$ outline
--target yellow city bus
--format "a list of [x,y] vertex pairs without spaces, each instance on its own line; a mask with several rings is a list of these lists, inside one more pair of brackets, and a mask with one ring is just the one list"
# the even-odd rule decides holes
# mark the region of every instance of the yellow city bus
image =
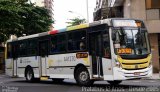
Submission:
[[65,79],[75,79],[78,84],[86,86],[94,83],[94,81],[100,81],[104,80],[109,82],[111,84],[120,84],[123,80],[141,78],[148,78],[152,76],[152,70],[151,53],[150,44],[148,38],[148,33],[143,21],[135,19],[114,18],[112,19],[107,19],[79,25],[51,31],[32,35],[11,39],[7,41],[6,52],[6,74],[12,76],[25,77],[27,81],[31,82],[36,80],[53,79],[53,81],[62,81]]

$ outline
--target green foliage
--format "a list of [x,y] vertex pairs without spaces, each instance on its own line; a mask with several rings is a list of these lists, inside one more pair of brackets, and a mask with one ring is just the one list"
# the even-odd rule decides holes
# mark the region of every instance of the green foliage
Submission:
[[33,6],[35,5],[31,3],[28,3],[28,0],[0,0],[0,36],[4,35],[3,36],[5,37],[0,37],[0,39],[1,43],[3,38],[3,41],[7,39],[10,35],[14,34],[18,36],[18,37],[23,35],[24,34],[29,35],[37,33],[42,32],[48,31],[50,26],[52,22],[52,19],[50,19],[48,10],[42,7],[37,6]]
[[73,26],[78,25],[84,23],[86,23],[86,20],[85,19],[81,19],[77,17],[76,17],[72,19],[68,19],[71,21],[69,22],[65,22],[68,24],[70,25],[68,26]]

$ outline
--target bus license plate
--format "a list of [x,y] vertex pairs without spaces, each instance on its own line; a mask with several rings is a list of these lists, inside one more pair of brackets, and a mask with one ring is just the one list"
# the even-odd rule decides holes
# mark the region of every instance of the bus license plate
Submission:
[[134,72],[134,75],[140,75],[140,72]]

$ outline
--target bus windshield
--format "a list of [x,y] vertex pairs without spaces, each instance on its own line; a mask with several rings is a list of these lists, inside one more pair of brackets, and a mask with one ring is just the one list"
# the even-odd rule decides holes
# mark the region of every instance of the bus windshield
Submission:
[[114,42],[115,53],[118,54],[123,55],[127,55],[127,54],[131,55],[135,54],[133,55],[140,55],[149,54],[150,52],[149,42],[148,39],[147,35],[148,35],[146,30],[142,30],[137,28],[133,29],[130,29],[121,28],[113,30],[112,35],[113,36],[114,36],[113,42]]

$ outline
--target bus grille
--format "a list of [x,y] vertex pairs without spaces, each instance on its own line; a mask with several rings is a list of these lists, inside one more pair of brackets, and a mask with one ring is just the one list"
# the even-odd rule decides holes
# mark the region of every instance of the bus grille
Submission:
[[128,63],[124,62],[126,63],[122,62],[122,68],[128,70],[135,70],[147,68],[149,64],[148,65],[148,61],[144,62],[136,63],[138,62],[134,63]]

